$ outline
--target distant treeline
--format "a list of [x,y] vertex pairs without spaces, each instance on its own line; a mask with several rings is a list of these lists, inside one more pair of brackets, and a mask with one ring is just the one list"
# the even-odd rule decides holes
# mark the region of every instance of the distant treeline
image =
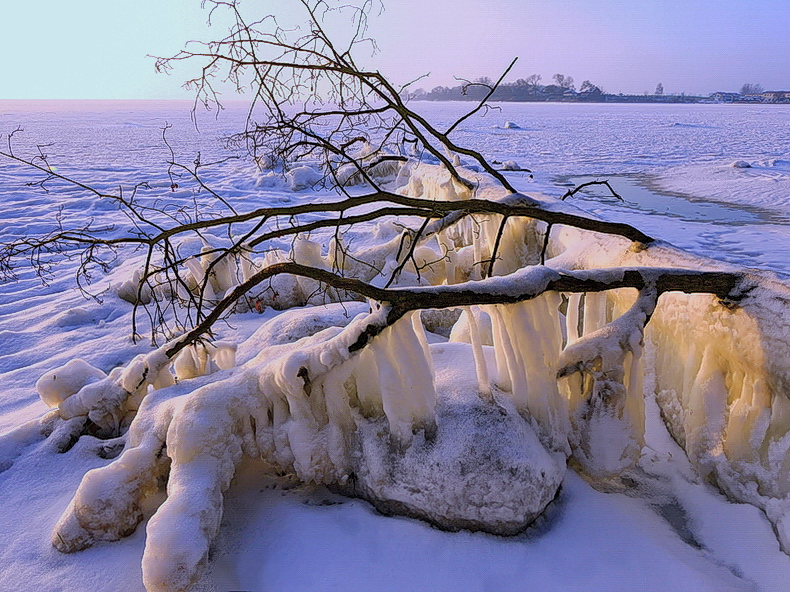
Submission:
[[[628,102],[693,103],[703,101],[707,98],[682,94],[678,95],[664,94],[663,86],[659,83],[654,94],[631,95],[606,93],[601,88],[586,79],[577,92],[572,77],[556,74],[554,78],[554,84],[544,85],[540,84],[540,76],[536,75],[498,86],[489,100],[494,101],[533,102]],[[473,82],[469,82],[453,87],[438,86],[430,91],[418,89],[409,93],[409,98],[416,100],[441,101],[480,101],[489,93],[493,83],[489,78],[480,78]]]

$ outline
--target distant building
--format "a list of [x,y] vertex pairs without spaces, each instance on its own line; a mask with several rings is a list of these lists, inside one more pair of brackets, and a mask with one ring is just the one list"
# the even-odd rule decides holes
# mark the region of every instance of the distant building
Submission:
[[741,101],[745,98],[740,93],[720,92],[716,92],[710,95],[710,99],[716,102],[728,103]]
[[760,94],[764,102],[790,102],[790,91],[766,91]]

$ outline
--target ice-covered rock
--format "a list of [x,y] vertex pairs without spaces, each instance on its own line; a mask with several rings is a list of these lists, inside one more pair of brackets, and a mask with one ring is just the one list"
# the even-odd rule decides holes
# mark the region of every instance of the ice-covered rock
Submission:
[[511,160],[506,160],[508,161],[503,161],[502,165],[502,169],[506,171],[521,171],[522,167],[515,161]]
[[529,423],[512,407],[462,403],[440,398],[437,410],[437,428],[435,439],[415,438],[410,446],[402,451],[393,448],[380,434],[386,429],[381,420],[357,422],[359,448],[352,465],[356,479],[351,485],[339,489],[367,499],[383,513],[416,517],[447,530],[468,529],[502,535],[512,535],[522,531],[540,515],[556,495],[565,473],[565,457],[561,454],[550,454],[543,446]]
[[[126,451],[111,464],[88,473],[55,529],[52,542],[60,551],[73,552],[103,540],[116,540],[131,533],[140,521],[145,498],[156,490],[156,482],[168,472],[168,498],[149,521],[143,565],[144,582],[150,591],[188,591],[203,564],[221,522],[223,496],[243,456],[263,459],[277,471],[293,474],[302,481],[323,483],[372,502],[383,511],[422,518],[444,529],[466,528],[500,534],[519,533],[539,515],[556,494],[565,472],[564,455],[546,451],[528,419],[505,397],[497,404],[466,396],[458,380],[441,382],[443,392],[436,392],[434,363],[418,314],[410,314],[381,331],[388,309],[384,307],[351,320],[339,304],[323,318],[348,325],[344,328],[328,327],[295,343],[270,344],[273,329],[286,327],[289,315],[292,336],[320,328],[307,310],[285,313],[262,327],[241,350],[258,353],[225,378],[191,390],[187,381],[147,394],[129,430]],[[132,362],[119,381],[127,388],[139,386],[166,367],[156,353]],[[454,344],[464,349],[461,356],[443,357],[444,363],[467,365],[474,356],[467,344]],[[351,347],[362,335],[377,334],[371,345],[354,354]]]

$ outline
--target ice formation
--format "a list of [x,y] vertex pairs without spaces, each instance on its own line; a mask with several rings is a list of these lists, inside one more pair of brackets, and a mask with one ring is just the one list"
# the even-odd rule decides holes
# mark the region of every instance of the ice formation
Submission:
[[[785,552],[790,551],[790,540],[787,516],[790,509],[790,465],[787,460],[790,449],[790,407],[787,394],[790,383],[790,327],[784,321],[783,304],[790,299],[790,288],[769,275],[750,271],[747,286],[737,303],[721,302],[712,295],[668,293],[661,297],[647,329],[642,361],[651,388],[646,394],[655,397],[670,434],[684,449],[699,475],[715,484],[733,500],[753,504],[765,511]],[[627,265],[694,267],[730,271],[734,268],[711,260],[705,260],[662,244],[640,251],[628,248],[627,242],[612,237],[592,236],[583,241],[575,230],[566,229],[558,238],[565,253],[558,259],[573,260],[578,268]],[[622,295],[609,292],[608,307],[623,307]]]
[[106,377],[105,373],[99,369],[92,366],[83,360],[76,357],[63,366],[51,370],[44,374],[36,383],[36,391],[44,402],[51,407],[56,407],[71,395],[75,394],[88,384],[101,380]]
[[[639,463],[644,433],[644,396],[655,396],[670,434],[683,447],[700,476],[713,482],[733,500],[751,503],[763,509],[773,524],[782,548],[790,553],[790,400],[790,326],[784,320],[784,303],[790,301],[790,288],[776,278],[694,256],[659,242],[638,248],[624,238],[561,227],[548,244],[547,265],[562,269],[618,268],[623,266],[674,267],[745,273],[748,279],[737,302],[720,302],[714,295],[665,293],[654,303],[649,292],[624,289],[565,295],[559,307],[556,299],[539,313],[530,311],[541,299],[511,306],[511,313],[503,315],[504,305],[490,309],[499,370],[499,385],[538,420],[545,443],[557,447],[567,433],[575,465],[594,482],[610,479]],[[523,220],[508,220],[494,272],[499,275],[536,262],[542,224]],[[473,235],[476,262],[489,259],[499,218],[490,215],[451,236]],[[419,192],[438,172],[434,168],[408,187]],[[547,367],[563,375],[556,386],[541,372],[541,355]],[[539,398],[530,395],[529,381],[543,381]],[[457,256],[469,243],[446,240]],[[568,204],[545,201],[545,208],[572,208]],[[520,339],[532,346],[513,347]],[[549,318],[560,315],[559,328]],[[557,339],[561,339],[564,351],[559,355]]]
[[[266,460],[274,469],[295,474],[301,480],[329,484],[346,493],[365,497],[385,511],[421,517],[448,529],[475,528],[502,534],[516,533],[536,518],[554,497],[564,474],[564,460],[544,450],[529,424],[505,400],[500,407],[483,404],[478,398],[460,401],[436,396],[430,350],[415,316],[404,318],[382,332],[373,346],[353,355],[348,349],[368,327],[382,324],[387,309],[383,308],[375,313],[359,315],[344,328],[330,327],[294,343],[268,345],[272,326],[266,323],[245,347],[260,349],[259,354],[232,373],[192,391],[188,381],[148,394],[129,430],[125,451],[114,463],[88,473],[53,533],[53,545],[69,553],[103,540],[116,540],[131,533],[143,518],[142,502],[168,473],[167,499],[149,521],[142,569],[147,590],[188,590],[204,561],[221,522],[223,496],[243,455]],[[312,331],[316,327],[308,314],[302,323],[296,310],[291,335]],[[396,365],[410,363],[411,372],[398,372]],[[341,319],[342,306],[325,312]],[[151,365],[147,358],[135,366]]]
[[[321,309],[332,322],[316,323],[314,310],[288,312],[267,324],[242,348],[257,354],[237,367],[234,347],[228,344],[192,344],[170,360],[161,348],[102,378],[80,368],[74,381],[55,384],[55,371],[40,380],[42,398],[58,408],[63,419],[85,416],[106,429],[116,428],[132,415],[124,453],[113,463],[88,473],[53,534],[53,545],[66,552],[127,535],[143,520],[142,501],[168,473],[168,498],[150,519],[142,572],[148,590],[186,590],[204,562],[221,520],[223,496],[242,457],[264,458],[273,468],[365,498],[385,511],[421,517],[445,528],[472,528],[508,535],[526,527],[553,498],[561,481],[566,459],[594,484],[614,483],[639,464],[644,444],[645,396],[655,396],[671,435],[682,445],[700,475],[717,483],[731,498],[764,508],[785,550],[790,550],[790,462],[790,405],[786,397],[790,383],[790,328],[780,320],[790,289],[772,278],[751,274],[737,301],[722,302],[712,295],[661,293],[656,285],[661,272],[645,273],[643,287],[579,293],[546,292],[549,281],[566,271],[580,277],[615,283],[623,267],[712,269],[745,272],[686,254],[662,243],[637,246],[625,239],[562,226],[545,242],[546,224],[535,219],[474,214],[445,227],[429,228],[405,263],[399,238],[342,260],[305,238],[294,242],[290,253],[269,251],[261,262],[228,257],[218,263],[211,246],[185,263],[196,287],[202,283],[218,298],[259,267],[288,259],[323,269],[382,269],[382,277],[365,279],[380,283],[401,267],[400,284],[459,285],[457,290],[538,295],[505,303],[465,306],[461,316],[435,314],[431,323],[451,336],[450,346],[475,372],[474,398],[456,398],[440,380],[448,360],[434,356],[419,312],[410,312],[393,324],[387,321],[389,304],[376,305],[350,322],[336,318],[340,308]],[[412,196],[453,201],[472,197],[469,191],[436,166],[410,166],[400,191]],[[318,288],[313,281],[282,276],[272,280],[283,307],[306,303]],[[476,196],[550,209],[574,209],[568,204],[502,193],[480,176]],[[220,371],[218,378],[193,387],[190,379]],[[289,326],[289,340],[275,342],[270,333]]]

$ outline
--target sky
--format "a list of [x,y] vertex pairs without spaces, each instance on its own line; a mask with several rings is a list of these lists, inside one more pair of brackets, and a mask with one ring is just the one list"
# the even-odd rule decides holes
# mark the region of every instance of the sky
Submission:
[[[374,9],[369,32],[377,41],[380,52],[372,56],[367,48],[358,54],[358,63],[378,69],[396,82],[405,82],[427,73],[432,75],[416,85],[428,89],[456,84],[454,76],[471,79],[486,76],[496,79],[515,56],[519,58],[508,80],[539,74],[547,84],[556,72],[573,77],[577,85],[588,79],[608,92],[652,93],[660,81],[667,93],[708,94],[717,90],[736,91],[746,82],[761,84],[767,90],[790,90],[790,2],[784,0],[506,0],[385,0],[384,12]],[[169,76],[155,73],[153,55],[172,56],[191,39],[206,40],[222,36],[228,24],[217,17],[210,28],[206,23],[208,13],[197,0],[4,0],[0,30],[0,99],[189,99],[192,95],[180,87],[183,81],[196,73],[197,64],[179,68]],[[250,15],[279,14],[285,23],[295,12],[295,0],[241,0],[241,7]]]

